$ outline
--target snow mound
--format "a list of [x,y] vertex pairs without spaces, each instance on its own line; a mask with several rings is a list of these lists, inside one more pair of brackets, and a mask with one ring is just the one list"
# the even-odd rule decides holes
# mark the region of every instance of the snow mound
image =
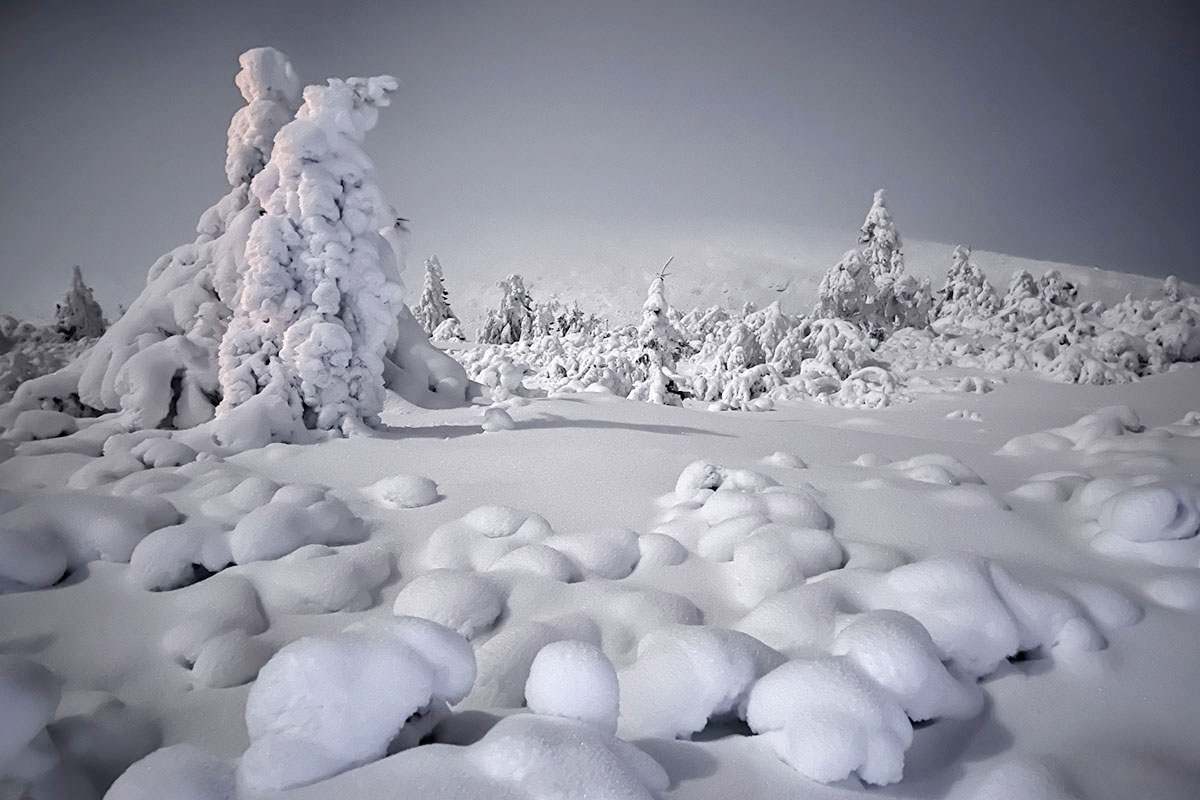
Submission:
[[33,741],[53,719],[61,697],[61,685],[59,679],[48,669],[37,662],[20,656],[0,654],[0,710],[5,722],[0,728],[0,778],[10,777],[29,780],[37,776],[24,774],[30,763],[38,760],[35,750],[26,750],[36,746]]
[[617,674],[611,663],[600,649],[585,642],[564,640],[549,644],[540,650],[532,662],[525,690],[526,701],[530,710],[535,713],[580,720],[595,725],[609,734],[615,734],[617,728],[619,687]]
[[414,739],[409,727],[422,727],[466,695],[474,679],[474,656],[464,639],[438,624],[409,617],[392,620],[374,620],[371,626],[352,627],[341,633],[300,638],[283,648],[263,667],[246,700],[246,722],[251,742],[239,765],[240,782],[251,791],[272,791],[308,784],[383,757],[398,737]]
[[436,569],[418,576],[406,585],[397,596],[393,608],[395,615],[424,618],[442,625],[468,640],[492,627],[504,611],[504,593],[499,585],[485,576],[470,572],[445,569]]
[[427,542],[423,552],[424,561],[429,568],[470,569],[483,572],[503,556],[525,545],[541,543],[554,532],[548,523],[539,515],[506,506],[490,505],[478,507],[459,519],[445,524],[434,530]]
[[158,749],[134,764],[119,777],[105,796],[106,800],[157,800],[169,796],[175,800],[229,800],[236,796],[236,769],[232,762],[219,759],[190,744],[182,743]]
[[801,458],[793,453],[780,451],[776,451],[762,459],[763,463],[773,466],[795,469],[804,469],[808,466]]
[[391,553],[369,546],[340,551],[318,544],[304,546],[277,560],[252,564],[239,570],[253,581],[264,603],[270,610],[292,614],[320,614],[344,611],[364,611],[375,604],[373,594],[392,574],[393,565]]
[[191,669],[194,681],[200,686],[212,688],[224,688],[242,685],[254,679],[273,653],[273,649],[262,639],[251,635],[241,628],[235,628],[208,639],[200,648]]
[[11,427],[5,434],[5,438],[17,442],[50,439],[74,433],[77,428],[77,421],[69,415],[58,411],[43,409],[30,409],[19,414]]
[[1189,485],[1154,484],[1127,489],[1109,498],[1101,508],[1098,521],[1103,529],[1114,533],[1132,542],[1148,542],[1184,539],[1196,536],[1200,526],[1200,489]]
[[496,796],[506,796],[507,792],[527,800],[654,800],[668,789],[670,782],[666,772],[655,760],[638,748],[605,732],[597,726],[576,720],[532,714],[518,714],[502,720],[477,744],[467,750],[469,760],[488,780],[496,784]]
[[239,575],[223,574],[176,591],[169,595],[179,621],[164,633],[162,644],[164,648],[176,661],[189,668],[195,664],[207,643],[223,634],[236,630],[251,635],[260,634],[268,628],[257,591],[248,579]]
[[194,582],[197,577],[197,568],[213,574],[233,563],[227,530],[217,523],[201,519],[190,519],[182,523],[165,527],[152,532],[134,548],[130,561],[130,577],[139,585],[148,590],[154,591],[175,589]]
[[621,728],[642,736],[686,738],[703,729],[711,718],[729,713],[745,720],[745,703],[751,688],[757,680],[784,662],[784,657],[751,636],[739,632],[712,627],[673,625],[654,629],[638,642],[636,662],[620,672]]
[[785,762],[810,779],[824,783],[843,780],[855,771],[864,782],[883,785],[901,780],[905,752],[914,737],[911,724],[899,702],[842,657],[787,662],[758,681],[751,690],[746,707],[746,720],[752,730],[763,738]]
[[544,540],[543,544],[564,554],[580,569],[587,574],[614,580],[627,577],[638,563],[640,552],[637,534],[627,529],[612,529],[576,534],[555,534]]
[[341,500],[327,494],[324,498],[314,501],[302,496],[295,500],[277,495],[267,504],[254,508],[240,520],[229,535],[229,544],[235,563],[241,564],[278,558],[309,544],[342,545],[362,541],[366,535],[365,525],[353,515]]
[[899,612],[883,610],[853,616],[836,636],[830,649],[832,655],[845,656],[865,675],[891,694],[913,721],[923,721],[941,717],[956,719],[971,719],[982,709],[983,695],[976,683],[962,680],[948,672],[928,631],[912,617]]
[[416,475],[401,474],[386,477],[364,489],[363,493],[385,508],[392,509],[405,509],[426,506],[436,502],[439,496],[436,483],[428,478]]
[[482,427],[485,432],[492,432],[508,430],[514,430],[516,425],[510,414],[502,408],[492,406],[485,411],[483,420]]
[[152,531],[179,522],[180,516],[174,505],[160,498],[130,497],[114,497],[81,492],[68,494],[48,493],[34,498],[0,516],[0,577],[0,590],[19,588],[41,588],[57,582],[66,571],[93,561],[128,562],[136,546]]

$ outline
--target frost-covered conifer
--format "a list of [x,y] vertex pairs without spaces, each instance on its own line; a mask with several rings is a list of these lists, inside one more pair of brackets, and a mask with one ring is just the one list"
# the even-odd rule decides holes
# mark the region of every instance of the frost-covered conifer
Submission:
[[507,278],[498,282],[497,287],[501,289],[502,295],[498,309],[490,310],[477,338],[482,343],[509,344],[531,336],[534,325],[534,305],[520,274],[510,274]]
[[436,255],[432,255],[426,262],[422,292],[417,304],[413,310],[413,315],[429,335],[445,322],[457,319],[449,304],[448,293],[444,286],[442,267]]
[[399,83],[389,75],[370,78],[330,79],[326,86],[308,86],[295,119],[278,131],[270,160],[250,186],[264,213],[251,224],[246,247],[246,263],[234,301],[234,314],[220,348],[221,413],[264,393],[284,402],[311,428],[332,429],[352,416],[372,420],[383,408],[384,358],[398,338],[397,319],[404,289],[387,271],[394,254],[378,231],[392,225],[395,217],[374,179],[374,167],[360,146]]
[[663,271],[652,280],[643,309],[643,318],[638,330],[638,339],[641,349],[639,361],[645,364],[646,376],[629,394],[629,398],[658,404],[679,405],[684,395],[679,386],[678,377],[674,372],[675,364],[675,350],[678,344],[678,336],[669,319],[669,307],[665,293],[665,279],[667,272]]
[[80,267],[76,265],[73,269],[72,284],[62,301],[57,305],[55,326],[59,333],[67,340],[89,339],[101,336],[108,327],[101,308],[94,298],[91,288],[84,283]]
[[[401,300],[399,251],[388,246],[379,225],[392,234],[392,213],[373,182],[373,168],[358,145],[391,85],[390,79],[353,79],[310,88],[296,122],[301,87],[286,57],[269,47],[244,52],[236,82],[248,104],[236,113],[229,129],[226,169],[231,191],[200,217],[196,240],[167,253],[151,267],[144,291],[84,356],[60,370],[22,385],[0,420],[27,408],[58,408],[77,412],[121,410],[131,426],[191,428],[212,419],[219,403],[222,417],[195,440],[234,449],[294,437],[303,424],[329,428],[349,414],[370,418],[380,408],[384,383],[414,402],[432,406],[461,403],[472,388],[461,366],[432,346]],[[246,403],[257,396],[266,399],[250,408]]]
[[876,280],[885,275],[899,276],[904,270],[904,261],[901,238],[886,204],[886,190],[880,189],[875,192],[872,205],[860,230],[859,242],[863,253],[863,257],[869,267],[871,277]]
[[1012,274],[1002,305],[1006,308],[1015,306],[1025,299],[1037,297],[1039,293],[1037,282],[1027,270],[1019,269]]
[[959,245],[952,252],[952,265],[948,272],[945,284],[938,294],[934,314],[935,319],[950,319],[960,326],[972,320],[984,320],[993,316],[999,310],[999,300],[994,288],[979,267],[971,261],[971,247]]
[[818,288],[818,302],[813,315],[820,318],[839,318],[864,323],[873,311],[876,288],[869,267],[860,250],[852,249],[845,253],[840,261],[823,276]]
[[1077,295],[1077,289],[1073,283],[1063,278],[1060,272],[1056,269],[1047,270],[1038,282],[1038,294],[1047,304],[1055,306],[1069,306],[1073,304]]

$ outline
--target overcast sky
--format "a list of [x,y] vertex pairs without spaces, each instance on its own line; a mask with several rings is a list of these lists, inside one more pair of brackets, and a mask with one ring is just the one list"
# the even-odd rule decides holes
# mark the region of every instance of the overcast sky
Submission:
[[[528,226],[584,223],[615,232],[705,221],[714,226],[746,222],[846,229],[849,245],[876,188],[885,185],[901,232],[911,238],[970,243],[976,248],[1151,274],[1200,277],[1196,240],[1200,167],[1200,2],[1035,2],[649,2],[643,1],[421,2],[4,2],[0,26],[0,198],[0,311],[27,316],[52,306],[78,262],[107,309],[133,298],[157,255],[193,237],[197,216],[222,195],[225,130],[241,99],[233,83],[240,51],[268,43],[288,53],[302,79],[391,73],[403,82],[397,98],[367,142],[389,197],[414,223],[416,252],[436,251],[475,235],[482,225],[510,219]],[[536,232],[520,244],[536,259]]]

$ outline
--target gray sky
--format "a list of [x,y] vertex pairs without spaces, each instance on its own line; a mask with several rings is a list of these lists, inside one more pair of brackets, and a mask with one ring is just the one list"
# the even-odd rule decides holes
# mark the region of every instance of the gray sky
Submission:
[[[877,186],[885,186],[901,232],[911,238],[970,243],[981,249],[1159,275],[1200,278],[1194,243],[1200,170],[1200,4],[1192,2],[949,2],[640,2],[633,0],[494,2],[101,2],[3,2],[0,18],[0,175],[0,311],[25,315],[49,312],[77,262],[107,309],[134,296],[157,255],[193,237],[196,218],[223,193],[224,130],[241,100],[232,80],[241,50],[268,43],[288,53],[302,79],[389,73],[401,78],[401,92],[367,142],[389,197],[415,224],[415,255],[447,249],[501,219],[528,226],[587,223],[613,232],[706,220],[845,229],[849,245]],[[519,245],[537,258],[536,233]]]

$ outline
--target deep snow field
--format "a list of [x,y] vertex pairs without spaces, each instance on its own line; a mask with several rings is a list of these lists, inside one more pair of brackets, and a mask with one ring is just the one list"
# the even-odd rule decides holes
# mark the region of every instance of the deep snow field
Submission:
[[[275,444],[228,458],[204,457],[129,437],[125,456],[80,433],[18,445],[0,465],[0,526],[18,526],[23,505],[51,504],[61,526],[116,561],[132,546],[132,565],[92,560],[53,588],[0,595],[1,693],[35,696],[6,721],[0,757],[31,772],[46,731],[60,755],[56,781],[83,780],[101,789],[141,756],[167,745],[116,782],[108,797],[230,797],[240,758],[241,796],[300,797],[959,797],[1190,797],[1200,783],[1200,574],[1200,540],[1149,541],[1196,512],[1200,371],[1190,365],[1132,384],[1102,387],[1062,385],[1018,374],[989,394],[936,391],[905,405],[867,411],[788,402],[765,414],[719,413],[659,406],[590,393],[510,403],[514,430],[482,431],[483,406],[425,412],[391,397],[382,431],[310,445]],[[237,565],[184,588],[152,592],[197,577],[171,528],[140,536],[178,519],[164,500],[189,517],[189,542],[230,525]],[[1148,495],[1106,505],[1109,496],[1146,483],[1179,487],[1167,500]],[[286,514],[325,497],[329,532]],[[429,742],[383,757],[400,726],[402,739]],[[404,615],[436,620],[470,641],[402,619]],[[4,553],[6,572],[28,554]],[[270,788],[315,780],[277,795]]]

